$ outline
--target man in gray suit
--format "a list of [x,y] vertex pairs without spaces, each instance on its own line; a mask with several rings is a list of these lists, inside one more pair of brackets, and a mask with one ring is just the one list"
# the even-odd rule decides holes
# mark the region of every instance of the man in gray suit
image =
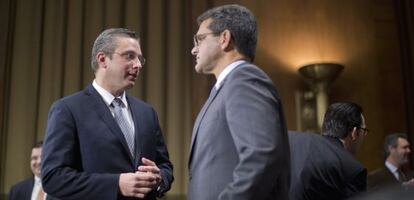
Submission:
[[199,73],[208,74],[214,74],[217,80],[208,99],[201,110],[197,118],[193,129],[189,163],[189,181],[188,200],[204,200],[223,199],[246,200],[258,199],[263,200],[288,199],[288,190],[290,174],[290,158],[286,126],[280,98],[270,78],[260,69],[252,63],[254,58],[257,40],[256,23],[255,18],[249,10],[239,5],[225,5],[208,10],[197,18],[199,28],[197,33],[194,37],[194,47],[191,52],[196,58],[195,70]]

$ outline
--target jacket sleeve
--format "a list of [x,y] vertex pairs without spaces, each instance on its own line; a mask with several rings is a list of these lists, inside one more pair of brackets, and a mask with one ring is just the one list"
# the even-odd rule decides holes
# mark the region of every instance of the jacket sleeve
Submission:
[[117,199],[118,191],[119,174],[101,173],[89,173],[82,170],[82,164],[79,146],[80,146],[77,134],[76,122],[69,108],[62,99],[53,104],[49,113],[45,139],[42,151],[42,182],[45,192],[54,197],[65,199]]

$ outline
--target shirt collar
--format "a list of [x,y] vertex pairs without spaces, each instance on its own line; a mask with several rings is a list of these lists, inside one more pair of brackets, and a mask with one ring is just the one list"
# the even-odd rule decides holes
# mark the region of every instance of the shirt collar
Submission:
[[[116,97],[115,97],[109,92],[103,88],[94,80],[92,84],[93,86],[102,97],[104,101],[107,105],[108,106],[110,106],[112,102]],[[122,101],[127,109],[128,107],[128,103],[126,99],[126,92],[124,91],[121,96],[118,97],[122,100]]]
[[389,162],[387,161],[386,160],[385,165],[392,173],[397,173],[398,168]]
[[36,176],[34,176],[34,181],[36,185],[39,184],[41,184],[41,181],[40,177]]
[[238,66],[241,64],[247,62],[243,60],[238,60],[234,62],[225,67],[225,68],[220,74],[217,79],[216,83],[215,84],[215,88],[218,89],[219,89],[222,84],[222,83],[226,76]]

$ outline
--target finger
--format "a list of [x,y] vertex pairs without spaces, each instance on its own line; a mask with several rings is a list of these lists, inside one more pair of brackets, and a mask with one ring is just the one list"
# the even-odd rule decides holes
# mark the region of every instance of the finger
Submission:
[[140,181],[152,181],[156,180],[156,176],[154,174],[145,172],[138,171],[134,174],[136,174],[135,180]]
[[131,196],[141,199],[143,199],[145,196],[145,194],[141,193],[135,193]]
[[156,166],[155,162],[152,161],[144,157],[142,157],[142,159],[141,159],[143,164],[146,165],[152,166]]
[[155,180],[153,181],[139,181],[134,184],[134,188],[152,188],[156,185],[156,181]]
[[152,188],[148,187],[142,187],[134,189],[134,194],[140,194],[144,196],[152,190]]
[[159,174],[160,173],[160,169],[158,167],[154,166],[139,166],[138,169],[138,171],[145,172],[151,172],[155,174]]

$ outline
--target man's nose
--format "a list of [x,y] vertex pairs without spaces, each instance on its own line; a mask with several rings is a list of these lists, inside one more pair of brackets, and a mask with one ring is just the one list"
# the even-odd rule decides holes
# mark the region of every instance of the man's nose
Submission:
[[141,69],[142,68],[142,64],[141,63],[138,59],[134,62],[133,67],[133,68],[137,68]]
[[191,51],[192,56],[193,55],[197,55],[198,51],[198,48],[195,44]]

